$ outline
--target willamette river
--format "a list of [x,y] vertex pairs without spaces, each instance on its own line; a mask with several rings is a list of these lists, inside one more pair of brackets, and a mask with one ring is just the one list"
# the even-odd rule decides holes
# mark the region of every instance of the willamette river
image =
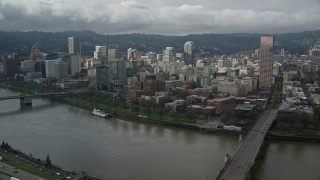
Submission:
[[[92,175],[105,179],[142,180],[199,180],[214,179],[223,166],[225,153],[233,154],[238,145],[238,137],[213,134],[202,134],[196,131],[144,123],[127,121],[118,119],[111,119],[107,120],[91,115],[89,111],[70,106],[41,99],[34,99],[32,107],[20,109],[19,100],[0,101],[0,139],[27,154],[32,153],[34,157],[44,159],[48,153],[53,163],[58,165],[67,170],[85,171]],[[299,180],[304,179],[320,180],[320,144],[314,144],[276,141],[266,142],[264,156],[256,161],[256,165],[253,171],[253,178],[269,180],[295,179]],[[13,95],[17,93],[0,88],[0,96]]]

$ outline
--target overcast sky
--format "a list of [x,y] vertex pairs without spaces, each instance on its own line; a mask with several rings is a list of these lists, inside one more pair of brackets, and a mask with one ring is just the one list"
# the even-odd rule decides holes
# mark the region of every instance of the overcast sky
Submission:
[[34,30],[56,32],[54,31],[77,30],[92,30],[98,33],[104,34],[143,33],[149,33],[172,35],[180,35],[200,33],[239,33],[246,32],[269,33],[299,32],[309,30],[320,30],[320,0],[137,0],[133,1],[117,0],[0,0],[0,31],[27,31]]

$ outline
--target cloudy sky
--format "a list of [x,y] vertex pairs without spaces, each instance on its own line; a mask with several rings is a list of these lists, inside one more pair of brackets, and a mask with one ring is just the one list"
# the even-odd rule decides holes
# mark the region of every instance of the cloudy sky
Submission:
[[274,33],[297,32],[309,30],[320,30],[320,0],[135,0],[131,1],[119,0],[0,0],[0,31],[28,31],[32,30],[47,31],[82,30],[92,30],[98,33],[107,34],[132,33],[151,33],[173,35],[180,35],[200,33],[238,33],[245,32]]

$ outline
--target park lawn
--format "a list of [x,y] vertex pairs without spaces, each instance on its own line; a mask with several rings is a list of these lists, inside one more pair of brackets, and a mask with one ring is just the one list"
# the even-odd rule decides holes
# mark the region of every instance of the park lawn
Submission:
[[54,176],[48,174],[44,172],[39,170],[40,169],[35,168],[24,162],[19,161],[14,158],[1,153],[0,153],[3,157],[5,162],[10,165],[18,168],[32,174],[45,178],[49,180],[57,180],[58,178]]
[[[149,118],[161,121],[167,121],[179,123],[195,123],[198,121],[194,118],[190,119],[191,118],[183,117],[176,117],[170,114],[166,113],[160,114],[152,111],[148,112],[147,112],[142,108],[141,107],[138,111],[134,111],[134,110],[130,108],[125,108],[120,106],[116,106],[118,107],[115,107],[117,115],[118,114],[122,114],[134,116],[141,115],[148,116]],[[67,103],[91,110],[95,107],[96,108],[100,109],[107,112],[113,112],[113,106],[111,105],[106,104],[102,102],[91,102],[81,99],[81,97],[66,97],[65,100]]]
[[301,129],[302,133],[308,136],[316,137],[320,137],[320,130],[310,129]]

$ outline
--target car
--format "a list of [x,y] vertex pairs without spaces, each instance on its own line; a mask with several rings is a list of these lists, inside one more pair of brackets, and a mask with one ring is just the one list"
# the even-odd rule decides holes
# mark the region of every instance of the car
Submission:
[[58,176],[62,175],[58,172],[55,174]]
[[18,170],[14,170],[14,173],[18,173]]
[[0,168],[2,169],[6,168],[4,166],[0,165]]

